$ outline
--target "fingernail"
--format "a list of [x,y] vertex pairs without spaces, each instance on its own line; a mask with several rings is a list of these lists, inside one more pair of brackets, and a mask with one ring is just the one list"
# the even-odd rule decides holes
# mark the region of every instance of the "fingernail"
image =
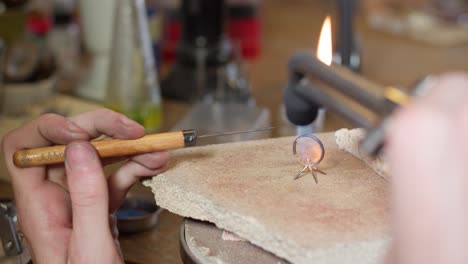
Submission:
[[121,120],[124,125],[133,127],[137,126],[141,126],[140,124],[133,120],[129,118],[124,116]]
[[86,170],[89,168],[95,167],[95,162],[97,155],[95,150],[89,143],[83,142],[76,142],[70,144],[66,147],[65,156],[65,163],[68,168],[73,170],[74,169]]
[[68,122],[68,129],[70,133],[74,136],[81,136],[86,135],[86,132],[85,134],[82,128],[81,128],[73,122],[69,121],[71,122]]
[[[135,137],[138,135],[141,136],[144,134],[145,129],[142,125],[135,121],[126,117],[124,117],[123,119],[122,117],[122,122],[125,126],[127,131],[127,133],[129,133]],[[134,133],[138,133],[139,134],[134,134]]]

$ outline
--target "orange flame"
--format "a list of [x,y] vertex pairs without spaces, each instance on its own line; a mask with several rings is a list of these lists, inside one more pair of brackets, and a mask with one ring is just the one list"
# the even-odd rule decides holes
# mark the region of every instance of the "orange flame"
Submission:
[[317,52],[317,56],[319,60],[328,65],[331,65],[332,61],[332,33],[331,20],[330,16],[327,16],[324,21],[321,31],[318,44]]

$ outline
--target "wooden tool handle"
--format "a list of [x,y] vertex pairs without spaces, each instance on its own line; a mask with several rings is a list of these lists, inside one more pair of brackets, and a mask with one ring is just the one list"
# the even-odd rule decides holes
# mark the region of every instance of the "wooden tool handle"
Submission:
[[[92,141],[91,143],[96,149],[101,158],[125,156],[174,149],[181,148],[194,145],[196,138],[195,131],[191,130],[154,134],[144,136],[138,139],[130,140],[123,140],[119,139]],[[65,156],[65,145],[57,145],[48,147],[22,150],[15,152],[13,158],[14,164],[18,167],[23,168],[46,165],[56,164],[64,162]]]

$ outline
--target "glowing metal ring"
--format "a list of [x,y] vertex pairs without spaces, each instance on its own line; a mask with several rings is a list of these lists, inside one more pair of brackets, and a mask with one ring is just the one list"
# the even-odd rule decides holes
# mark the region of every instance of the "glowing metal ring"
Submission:
[[307,134],[299,136],[295,139],[295,140],[293,144],[293,153],[296,157],[298,155],[297,152],[296,148],[298,140],[302,138],[310,138],[314,140],[318,145],[321,151],[319,159],[316,162],[307,164],[302,160],[299,158],[298,157],[299,161],[305,165],[309,165],[314,166],[320,163],[323,159],[325,155],[325,149],[323,144],[320,140],[319,138],[312,134]]

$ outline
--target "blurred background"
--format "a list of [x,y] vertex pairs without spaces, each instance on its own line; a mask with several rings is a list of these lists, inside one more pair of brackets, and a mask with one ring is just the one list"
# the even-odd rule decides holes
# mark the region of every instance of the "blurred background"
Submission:
[[[304,49],[315,51],[322,22],[326,15],[332,15],[334,62],[341,64],[377,83],[405,87],[426,74],[467,69],[468,63],[464,58],[468,40],[467,29],[468,20],[466,0],[435,1],[364,0],[360,1],[278,1],[242,0],[208,1],[156,0],[141,1],[121,0],[88,1],[68,0],[2,0],[0,4],[0,37],[2,60],[1,117],[26,118],[45,112],[55,112],[66,115],[102,105],[125,113],[144,125],[149,132],[165,131],[189,126],[207,120],[196,129],[216,128],[221,131],[228,129],[254,127],[269,123],[278,128],[273,133],[273,137],[294,134],[294,129],[284,118],[282,103],[282,91],[287,81],[287,60],[295,51]],[[327,112],[321,131],[329,131],[351,125]],[[209,115],[213,112],[223,112],[221,120],[232,119],[233,127]]]
[[[298,128],[287,120],[282,93],[288,81],[287,61],[297,49],[315,52],[324,18],[329,14],[332,19],[334,61],[376,83],[406,88],[426,74],[468,70],[468,0],[338,0],[334,1],[316,0],[146,0],[0,0],[0,137],[9,130],[43,113],[52,112],[67,116],[105,106],[124,113],[144,125],[148,133],[193,128],[202,133],[217,133],[231,130],[254,129],[272,125],[276,128],[270,134],[259,137],[294,136]],[[164,211],[156,228],[146,232],[120,238],[126,259],[133,262],[179,263],[177,233],[181,218]],[[313,132],[326,132],[353,125],[330,112],[322,111],[311,126]],[[0,197],[13,197],[8,183],[1,183]],[[256,139],[257,135],[242,135],[230,140]],[[0,168],[0,179],[9,181],[3,164]]]

